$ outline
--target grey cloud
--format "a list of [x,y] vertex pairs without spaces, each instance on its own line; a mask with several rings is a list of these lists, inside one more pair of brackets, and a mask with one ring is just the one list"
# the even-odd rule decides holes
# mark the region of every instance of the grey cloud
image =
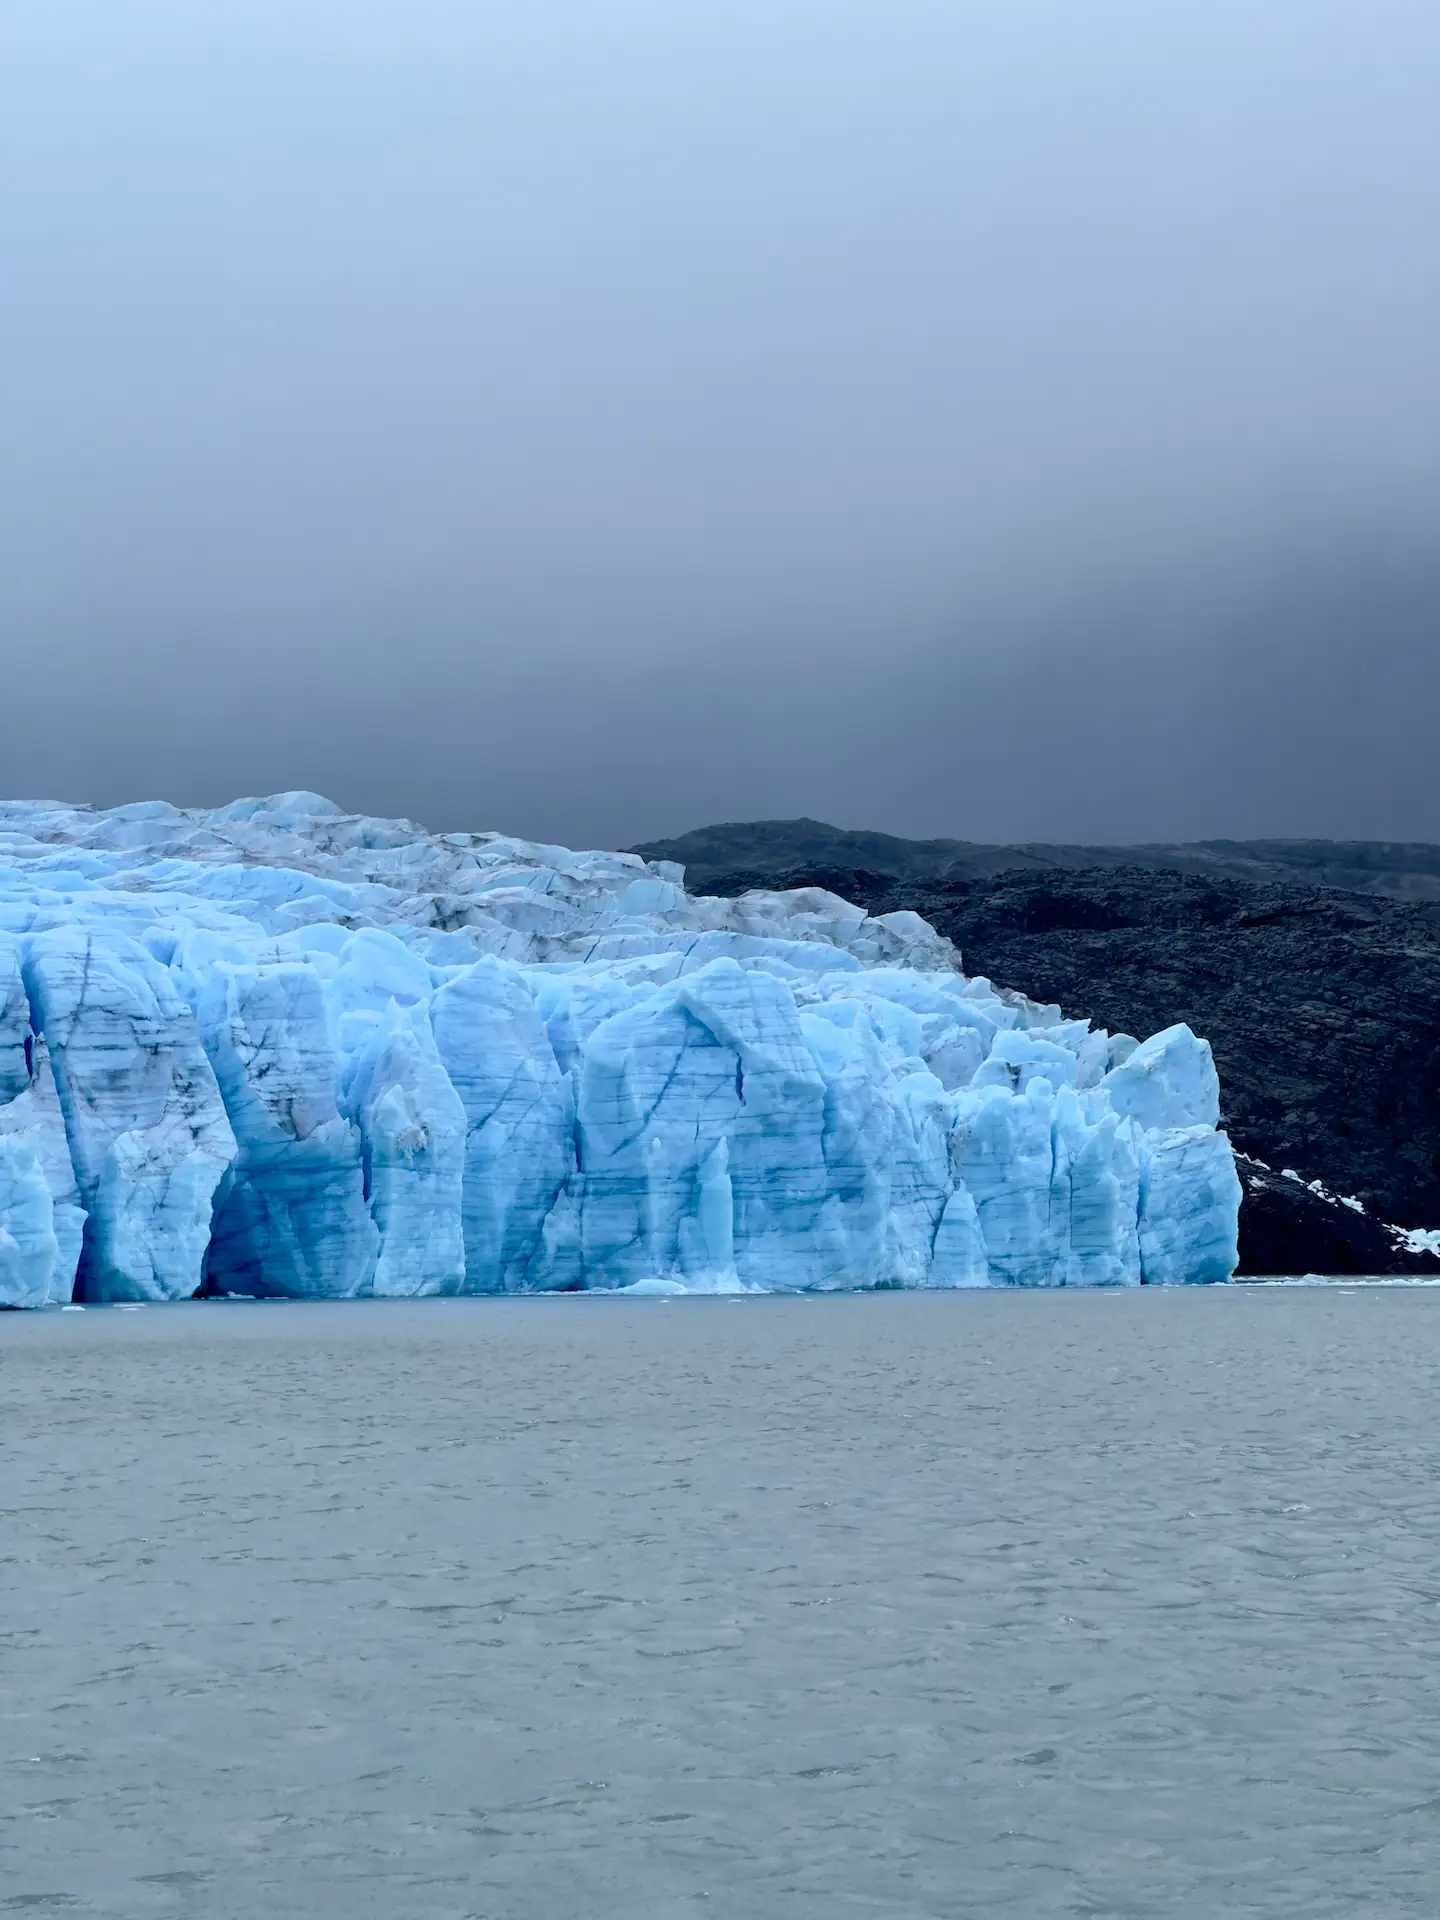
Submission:
[[1035,4],[534,5],[283,6],[17,7],[9,17],[0,351],[8,376],[0,599],[11,698],[0,715],[3,786],[111,801],[145,791],[202,801],[307,784],[357,806],[603,844],[678,830],[709,818],[804,812],[901,831],[1057,838],[1288,833],[1440,835],[1440,805],[1424,765],[1435,734],[1440,482],[1440,145],[1431,96],[1440,20],[1421,0]]

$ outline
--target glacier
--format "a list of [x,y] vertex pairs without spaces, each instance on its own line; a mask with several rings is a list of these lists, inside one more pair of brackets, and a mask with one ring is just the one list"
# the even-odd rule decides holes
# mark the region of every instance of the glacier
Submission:
[[963,972],[958,951],[915,913],[867,914],[819,887],[712,899],[688,894],[679,866],[354,815],[300,791],[200,811],[153,801],[101,811],[57,802],[0,803],[0,1307],[183,1299],[199,1294],[326,1298],[599,1290],[647,1293],[1222,1283],[1234,1273],[1240,1192],[1209,1045],[1179,1024],[1140,1043]]

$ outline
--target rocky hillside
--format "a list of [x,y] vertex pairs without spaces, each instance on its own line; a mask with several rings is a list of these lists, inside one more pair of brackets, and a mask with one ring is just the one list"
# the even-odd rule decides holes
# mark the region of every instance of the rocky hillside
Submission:
[[[1182,1019],[1211,1040],[1220,1071],[1226,1124],[1249,1165],[1242,1229],[1242,1272],[1440,1272],[1440,1258],[1396,1248],[1378,1221],[1416,1229],[1440,1226],[1440,902],[1426,892],[1440,881],[1440,848],[1318,842],[1206,843],[1198,847],[1126,849],[1130,864],[1111,864],[1108,849],[992,849],[955,842],[903,842],[797,822],[719,828],[638,849],[651,857],[691,859],[687,879],[694,888],[731,895],[753,888],[822,884],[876,913],[913,907],[961,947],[967,968],[1120,1030],[1143,1034]],[[870,857],[843,863],[807,857],[820,844]],[[1348,874],[1359,886],[1303,884],[1300,874]],[[1282,1176],[1287,1168],[1324,1188],[1330,1199]],[[1027,860],[991,870],[989,861],[1016,852]],[[726,848],[763,859],[724,865]],[[792,824],[797,858],[782,858]],[[1357,1198],[1366,1214],[1341,1205],[1337,1195]],[[1045,852],[1074,857],[1043,864]]]
[[842,829],[804,819],[721,824],[631,849],[645,856],[684,863],[692,891],[717,891],[716,880],[739,872],[770,876],[821,866],[839,870],[857,869],[897,880],[947,881],[980,879],[1025,871],[1139,869],[1186,873],[1208,878],[1332,887],[1410,902],[1440,901],[1440,845],[1404,842],[1305,840],[1208,841],[1112,847],[1038,843],[992,844],[943,839],[913,841],[880,833]]

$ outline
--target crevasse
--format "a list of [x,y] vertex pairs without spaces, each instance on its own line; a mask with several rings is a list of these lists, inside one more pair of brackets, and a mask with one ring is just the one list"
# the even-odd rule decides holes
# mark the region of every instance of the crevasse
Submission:
[[875,917],[817,888],[716,900],[687,895],[678,867],[349,815],[316,795],[292,793],[201,812],[153,802],[101,812],[43,802],[0,805],[0,1305],[39,1307],[79,1300],[168,1300],[207,1292],[322,1297],[634,1288],[640,1291],[1174,1284],[1224,1281],[1234,1271],[1240,1195],[1208,1044],[1178,1025],[1139,1044],[962,973],[959,953],[913,913]]

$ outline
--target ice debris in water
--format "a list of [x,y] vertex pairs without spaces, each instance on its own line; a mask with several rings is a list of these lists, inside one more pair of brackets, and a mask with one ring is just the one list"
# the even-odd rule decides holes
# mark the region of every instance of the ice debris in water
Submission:
[[602,1289],[650,1292],[1222,1282],[1234,1271],[1239,1192],[1208,1045],[1179,1025],[1138,1044],[962,973],[955,948],[911,912],[873,917],[817,887],[715,900],[687,895],[678,866],[355,816],[312,794],[291,793],[200,812],[152,802],[102,812],[47,802],[0,804],[0,1305],[27,1306],[220,1294],[323,1297]]

